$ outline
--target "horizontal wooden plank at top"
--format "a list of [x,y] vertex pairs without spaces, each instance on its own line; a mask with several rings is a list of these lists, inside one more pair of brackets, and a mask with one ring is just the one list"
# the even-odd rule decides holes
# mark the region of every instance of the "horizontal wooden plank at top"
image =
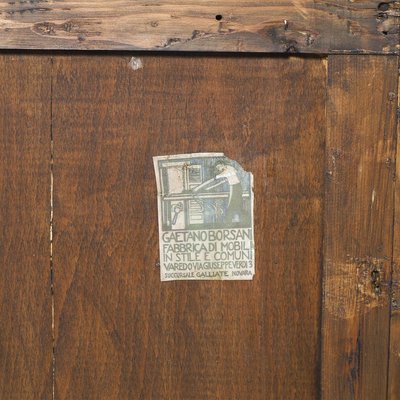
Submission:
[[64,49],[153,50],[206,51],[332,53],[340,52],[363,53],[396,53],[399,48],[399,2],[375,0],[340,0],[334,1],[312,0],[279,0],[269,1],[239,0],[202,1],[192,0],[154,0],[147,2],[135,0],[88,0],[79,2],[68,0],[14,0],[0,1],[0,49]]

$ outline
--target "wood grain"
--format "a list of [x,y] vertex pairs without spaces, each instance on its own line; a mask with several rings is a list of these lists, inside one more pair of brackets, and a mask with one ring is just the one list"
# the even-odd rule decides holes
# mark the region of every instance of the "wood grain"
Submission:
[[2,55],[0,61],[0,219],[1,223],[0,238],[0,267],[1,271],[0,290],[0,398],[10,400],[25,400],[51,399],[52,389],[52,347],[49,226],[50,210],[49,196],[50,192],[50,171],[49,167],[50,153],[50,62],[49,57]]
[[[54,141],[54,241],[56,365],[56,399],[172,399],[176,400],[277,399],[317,399],[319,395],[319,339],[321,296],[322,206],[323,202],[326,68],[323,60],[298,58],[162,57],[140,56],[144,68],[133,71],[126,57],[58,57],[55,61],[53,119]],[[253,281],[227,282],[159,282],[156,186],[152,163],[152,155],[175,154],[201,151],[223,151],[255,175],[256,275]]]
[[[395,201],[394,232],[393,255],[392,273],[391,298],[390,342],[389,347],[389,363],[388,396],[388,400],[396,400],[400,398],[400,185],[398,181],[400,174],[400,145],[399,134],[400,126],[397,122],[397,145],[396,172]],[[400,104],[398,95],[398,104]]]
[[322,347],[322,388],[323,400],[337,400],[358,399],[381,400],[387,397],[387,359],[389,340],[389,294],[392,252],[395,158],[397,71],[397,57],[349,56],[329,57],[328,98],[327,106],[328,124],[326,148],[326,184],[324,222],[324,284]]
[[256,2],[252,0],[222,0],[218,1],[176,0],[155,0],[148,3],[136,0],[88,0],[84,1],[58,0],[7,1],[0,0],[0,49],[53,49],[172,50],[207,51],[299,53],[332,53],[341,52],[364,53],[393,53],[399,51],[399,5],[398,1],[364,0],[357,1],[339,0],[334,1],[310,0],[279,0],[264,2]]

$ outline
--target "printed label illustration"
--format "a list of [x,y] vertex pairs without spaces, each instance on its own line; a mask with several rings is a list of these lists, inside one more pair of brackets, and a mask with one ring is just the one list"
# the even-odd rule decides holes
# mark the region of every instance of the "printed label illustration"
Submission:
[[223,153],[197,153],[153,157],[158,193],[158,203],[161,281],[178,280],[252,280],[255,269],[254,257],[253,206],[253,178],[251,173],[246,171],[235,161],[225,157]]

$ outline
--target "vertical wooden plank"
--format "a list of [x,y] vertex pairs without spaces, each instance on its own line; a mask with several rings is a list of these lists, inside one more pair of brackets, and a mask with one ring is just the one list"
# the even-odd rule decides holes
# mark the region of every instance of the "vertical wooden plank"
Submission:
[[[75,57],[58,58],[55,62],[53,120],[54,138],[54,227],[56,399],[174,399],[178,400],[275,399],[315,399],[319,398],[322,225],[324,162],[326,67],[322,59],[250,57],[168,57],[140,56],[144,68],[132,70],[126,57]],[[251,282],[160,282],[158,269],[157,204],[152,155],[221,150],[255,175],[256,277]]]
[[[394,232],[393,254],[392,275],[391,300],[390,341],[389,348],[389,368],[388,391],[388,400],[396,400],[400,398],[400,185],[398,181],[400,174],[400,162],[399,158],[400,152],[400,142],[399,138],[400,124],[397,122],[397,135],[396,170],[395,203]],[[398,95],[398,104],[400,107],[399,97]],[[400,89],[398,86],[398,94]]]
[[0,246],[0,305],[0,399],[52,399],[52,349],[49,228],[50,208],[49,200],[50,190],[50,84],[51,66],[49,57],[14,55],[0,55],[0,219],[1,223]]
[[324,400],[337,400],[358,399],[381,400],[386,398],[389,325],[389,294],[392,248],[394,193],[395,136],[397,78],[397,57],[355,56],[329,56],[327,115],[328,124],[326,150],[327,163],[326,180],[324,259],[322,354],[322,388]]

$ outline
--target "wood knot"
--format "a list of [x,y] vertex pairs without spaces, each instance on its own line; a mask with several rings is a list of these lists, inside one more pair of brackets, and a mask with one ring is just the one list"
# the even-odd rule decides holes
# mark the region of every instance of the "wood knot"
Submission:
[[377,9],[377,14],[376,18],[378,23],[377,24],[377,31],[386,36],[391,35],[396,35],[400,32],[399,21],[400,13],[400,9],[399,2],[395,1],[391,1],[389,2],[382,2],[378,4]]
[[56,24],[48,22],[40,22],[42,23],[37,23],[33,26],[33,30],[37,33],[44,35],[56,35]]
[[376,294],[380,294],[381,290],[381,278],[380,271],[376,269],[374,269],[371,273],[371,281],[373,289]]

